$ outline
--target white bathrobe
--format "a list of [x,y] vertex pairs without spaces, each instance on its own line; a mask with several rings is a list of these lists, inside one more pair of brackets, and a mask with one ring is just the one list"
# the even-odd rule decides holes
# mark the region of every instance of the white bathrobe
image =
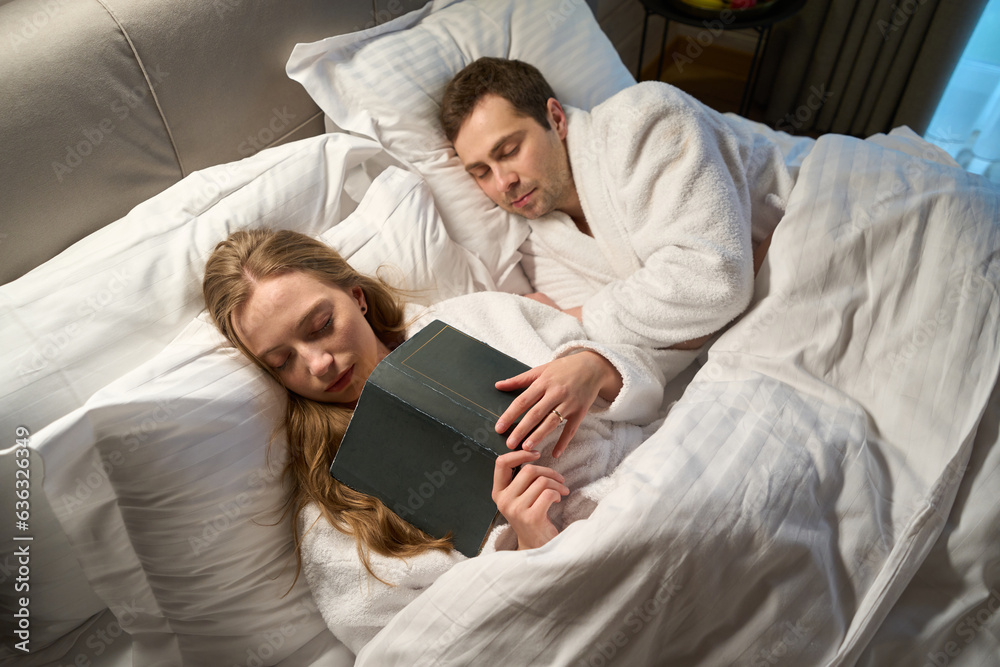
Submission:
[[[622,91],[589,112],[569,108],[567,145],[573,177],[593,239],[578,231],[568,216],[558,213],[530,222],[532,232],[522,247],[522,264],[535,289],[550,296],[562,309],[582,305],[584,327],[590,339],[662,348],[718,331],[747,308],[753,292],[752,243],[766,238],[780,221],[793,182],[778,147],[762,135],[753,133],[746,122],[722,115],[668,84],[645,82]],[[669,379],[693,359],[693,353],[671,352],[659,356]]]
[[[589,515],[598,501],[614,486],[611,475],[623,458],[643,441],[659,423],[664,378],[647,352],[627,345],[588,342],[577,319],[522,297],[499,293],[481,293],[450,299],[424,312],[408,331],[414,333],[436,317],[533,367],[581,349],[594,349],[610,360],[623,377],[623,388],[613,403],[598,400],[559,460],[550,456],[559,431],[542,441],[539,463],[562,472],[571,493],[551,508],[549,515],[557,529]],[[308,506],[299,514],[299,526],[304,535],[302,546],[303,570],[322,615],[333,633],[356,654],[394,615],[444,572],[466,558],[457,552],[432,551],[407,560],[371,554],[373,568],[391,587],[371,577],[358,558],[354,539],[336,530],[322,518],[316,506]],[[516,547],[516,537],[508,525],[501,522],[489,536],[482,554]]]

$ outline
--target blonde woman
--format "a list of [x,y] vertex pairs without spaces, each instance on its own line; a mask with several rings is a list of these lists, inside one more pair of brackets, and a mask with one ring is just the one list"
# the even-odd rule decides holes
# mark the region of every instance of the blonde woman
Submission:
[[433,307],[410,311],[397,292],[379,279],[358,274],[335,251],[318,240],[290,231],[254,230],[236,232],[217,246],[207,263],[203,288],[208,311],[228,340],[289,391],[284,428],[289,449],[284,473],[289,493],[283,510],[292,513],[298,563],[331,630],[356,653],[404,606],[446,570],[465,559],[444,540],[431,537],[399,518],[378,500],[344,486],[330,476],[329,469],[362,388],[373,368],[389,351],[434,318],[440,319],[536,367],[497,385],[500,390],[525,389],[495,426],[499,433],[523,413],[522,423],[511,433],[507,446],[523,448],[497,458],[492,495],[507,524],[496,527],[483,552],[543,547],[568,523],[588,515],[609,484],[608,477],[625,455],[643,440],[660,407],[664,379],[647,353],[626,345],[597,345],[585,340],[578,320],[530,300],[510,294],[484,293],[451,299]]

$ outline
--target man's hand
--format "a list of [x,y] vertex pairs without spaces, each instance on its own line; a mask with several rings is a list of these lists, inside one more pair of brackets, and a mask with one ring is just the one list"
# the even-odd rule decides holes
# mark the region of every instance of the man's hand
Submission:
[[[561,474],[549,468],[530,464],[540,456],[539,452],[527,451],[515,451],[500,456],[496,459],[492,497],[499,510],[508,521],[518,536],[518,550],[540,547],[557,535],[558,531],[548,518],[547,512],[553,504],[558,502],[570,492]],[[513,468],[523,466],[512,479]]]
[[610,361],[592,350],[583,350],[529,370],[517,376],[496,383],[495,387],[503,392],[526,388],[511,404],[497,422],[496,431],[501,434],[523,413],[523,418],[508,438],[507,447],[514,448],[525,438],[522,448],[529,450],[549,434],[558,428],[564,419],[563,430],[553,451],[553,456],[559,458],[597,397],[612,401],[616,398],[623,384],[622,377]]

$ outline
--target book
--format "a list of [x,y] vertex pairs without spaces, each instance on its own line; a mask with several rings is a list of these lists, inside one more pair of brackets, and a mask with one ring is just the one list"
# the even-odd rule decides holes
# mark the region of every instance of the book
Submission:
[[386,356],[369,376],[329,472],[333,477],[354,490],[374,496],[403,519],[438,539],[450,534],[454,547],[469,558],[479,553],[498,511],[491,497],[496,457],[507,452],[506,439],[514,424],[503,434],[495,433],[495,422],[520,392],[500,392],[493,383],[526,372],[530,367],[449,325],[436,319]]

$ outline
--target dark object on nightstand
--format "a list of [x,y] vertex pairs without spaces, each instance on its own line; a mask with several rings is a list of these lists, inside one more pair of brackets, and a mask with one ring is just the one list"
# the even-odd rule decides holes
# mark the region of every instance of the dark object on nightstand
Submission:
[[666,19],[660,50],[657,72],[657,80],[661,78],[666,41],[670,20],[711,30],[755,29],[759,35],[744,89],[739,110],[741,116],[747,116],[752,92],[759,72],[759,66],[773,24],[790,17],[802,9],[807,0],[777,0],[764,6],[745,9],[735,9],[713,10],[700,8],[687,4],[681,0],[641,0],[645,13],[636,78],[640,79],[649,18],[652,13],[662,16]]

